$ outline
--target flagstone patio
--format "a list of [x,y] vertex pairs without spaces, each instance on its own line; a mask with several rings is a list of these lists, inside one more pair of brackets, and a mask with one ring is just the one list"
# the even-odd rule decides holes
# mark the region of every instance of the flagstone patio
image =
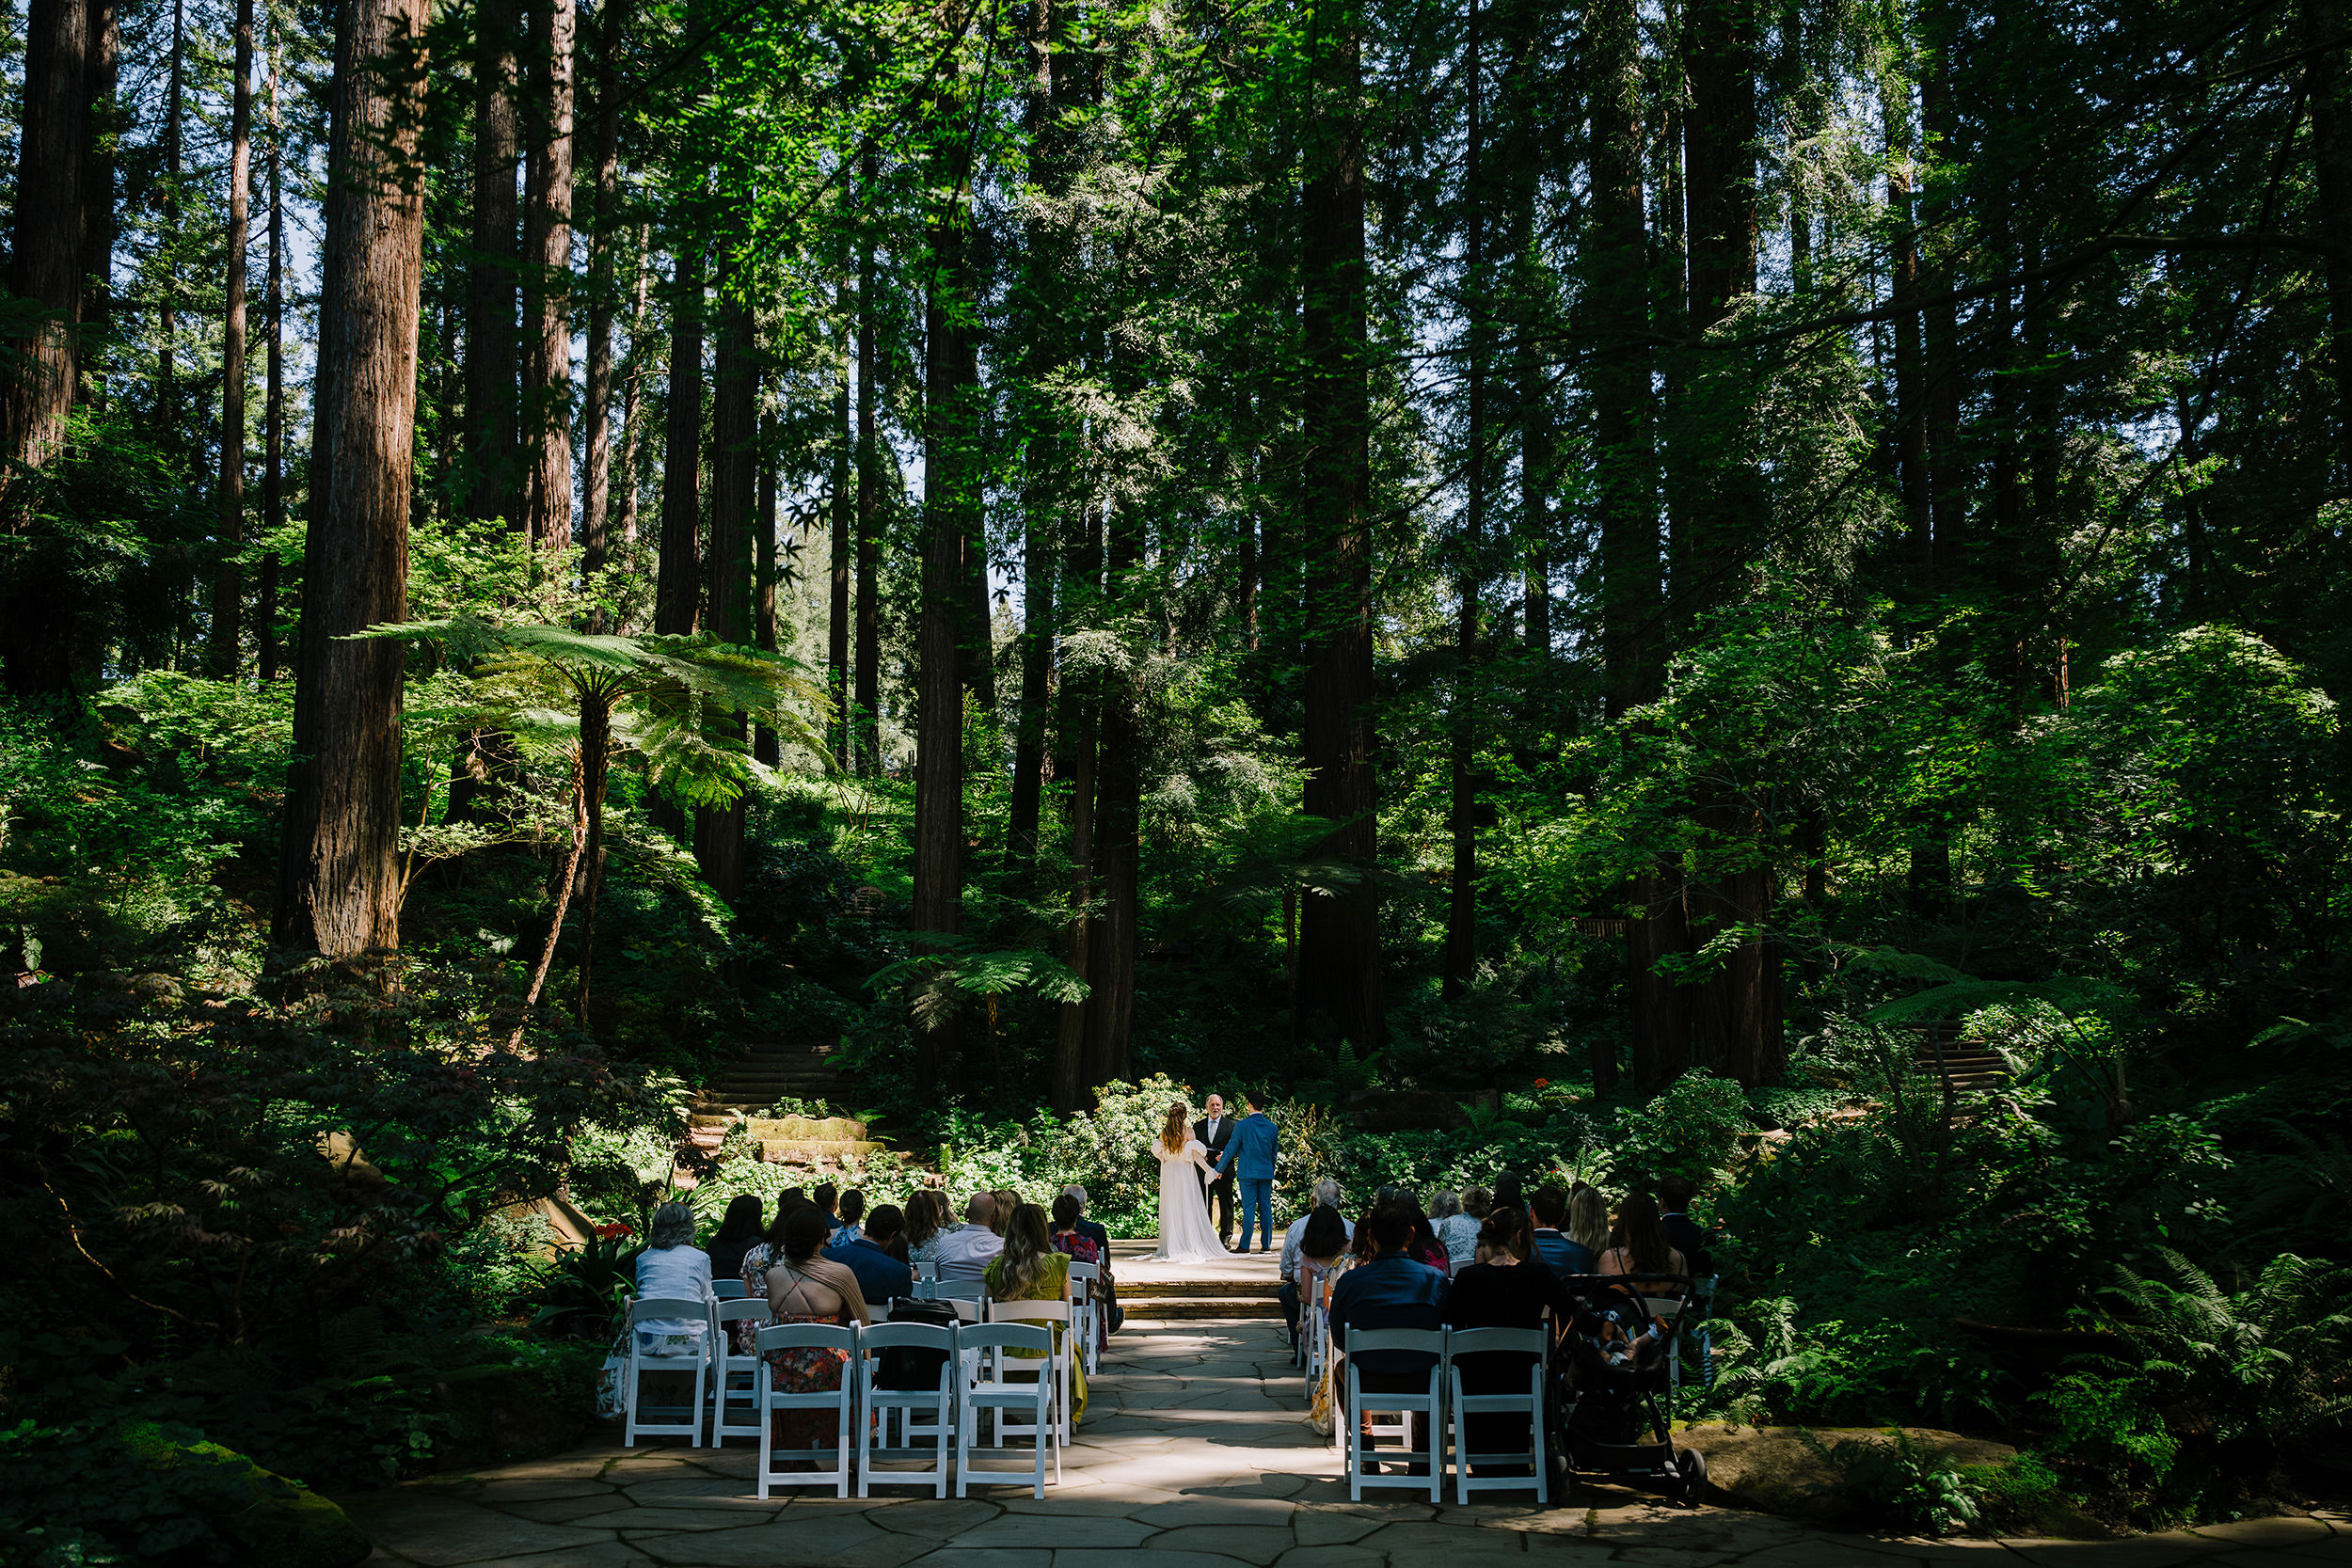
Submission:
[[1535,1556],[1682,1568],[1731,1563],[1840,1568],[2000,1560],[2045,1567],[2174,1568],[2192,1563],[2260,1568],[2352,1562],[2352,1518],[2268,1519],[2116,1542],[1928,1541],[1841,1534],[1735,1510],[1673,1507],[1631,1490],[1586,1485],[1548,1510],[1508,1501],[1435,1508],[1400,1491],[1350,1504],[1331,1448],[1307,1424],[1279,1325],[1259,1320],[1136,1325],[1116,1338],[1061,1481],[1038,1502],[1024,1485],[990,1487],[962,1501],[900,1488],[872,1498],[753,1497],[751,1446],[695,1449],[666,1439],[624,1450],[613,1433],[566,1454],[466,1476],[434,1478],[341,1500],[378,1544],[371,1562],[438,1568],[699,1568],[743,1564],[885,1568],[1438,1568]]

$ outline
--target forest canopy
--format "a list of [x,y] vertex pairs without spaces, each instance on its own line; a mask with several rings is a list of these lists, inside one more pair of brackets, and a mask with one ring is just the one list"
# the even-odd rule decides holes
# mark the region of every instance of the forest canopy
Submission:
[[[2204,1430],[2177,1466],[2113,1435],[2183,1408],[2177,1392],[2025,1389],[1949,1321],[2041,1313],[2156,1322],[2155,1291],[2302,1291],[2343,1258],[2352,653],[2352,33],[2329,2],[1544,0],[32,0],[0,24],[8,295],[0,325],[0,951],[12,1099],[0,1160],[64,1216],[11,1219],[61,1278],[97,1268],[153,1310],[106,1326],[122,1371],[250,1349],[277,1307],[242,1322],[146,1227],[248,1168],[290,1218],[438,1281],[410,1314],[442,1331],[513,1305],[482,1273],[510,1206],[564,1191],[614,1224],[673,1177],[687,1102],[754,1045],[818,1049],[842,1103],[943,1174],[1041,1182],[1150,1083],[1263,1087],[1328,1132],[1313,1171],[1460,1182],[1504,1162],[1638,1181],[1687,1164],[1752,1250],[1726,1318],[1753,1357],[1725,1390],[1777,1417],[2032,1423],[2153,1521],[2237,1506],[2280,1463]],[[307,1154],[350,1105],[386,1189],[319,1188]],[[210,1142],[137,1177],[110,1150],[167,1146],[167,1084],[204,1085]],[[1878,1325],[1865,1334],[1795,1283],[1836,1244]],[[1384,1143],[1366,1107],[1417,1093],[1432,1126]],[[326,1341],[285,1352],[299,1380],[349,1373]],[[2341,1330],[2304,1362],[2340,1402]],[[357,1309],[330,1259],[301,1291]]]

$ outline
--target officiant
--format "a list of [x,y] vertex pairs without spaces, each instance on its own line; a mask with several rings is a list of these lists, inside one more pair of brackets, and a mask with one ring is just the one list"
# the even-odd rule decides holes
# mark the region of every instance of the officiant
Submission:
[[[1205,1103],[1206,1116],[1193,1124],[1193,1136],[1204,1146],[1208,1161],[1212,1166],[1221,1164],[1236,1122],[1225,1116],[1222,1096],[1212,1092]],[[1231,1249],[1235,1191],[1234,1177],[1229,1172],[1211,1180],[1203,1176],[1204,1194],[1214,1212],[1221,1243]]]

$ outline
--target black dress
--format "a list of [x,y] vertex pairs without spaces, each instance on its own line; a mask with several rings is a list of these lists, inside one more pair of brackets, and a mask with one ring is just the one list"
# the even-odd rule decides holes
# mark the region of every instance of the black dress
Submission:
[[[1540,1327],[1548,1307],[1556,1324],[1570,1321],[1576,1305],[1550,1269],[1532,1260],[1515,1265],[1473,1264],[1455,1274],[1443,1310],[1445,1325],[1454,1329]],[[1481,1353],[1456,1358],[1466,1395],[1517,1393],[1526,1389],[1530,1356],[1514,1353]],[[1533,1449],[1528,1419],[1513,1413],[1473,1413],[1467,1418],[1465,1438],[1471,1452],[1503,1453]],[[1491,1467],[1478,1465],[1472,1473],[1485,1473]]]

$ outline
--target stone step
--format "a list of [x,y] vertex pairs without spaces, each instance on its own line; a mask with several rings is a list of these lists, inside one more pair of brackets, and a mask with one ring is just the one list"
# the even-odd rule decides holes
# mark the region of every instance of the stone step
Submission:
[[1232,1299],[1263,1295],[1265,1300],[1272,1301],[1277,1286],[1270,1269],[1263,1282],[1244,1279],[1170,1280],[1122,1277],[1122,1291],[1148,1298],[1180,1298]]
[[[1279,1302],[1271,1297],[1150,1296],[1135,1298],[1122,1291],[1119,1299],[1128,1323],[1208,1319],[1281,1319]],[[1156,1293],[1165,1287],[1152,1287]]]

